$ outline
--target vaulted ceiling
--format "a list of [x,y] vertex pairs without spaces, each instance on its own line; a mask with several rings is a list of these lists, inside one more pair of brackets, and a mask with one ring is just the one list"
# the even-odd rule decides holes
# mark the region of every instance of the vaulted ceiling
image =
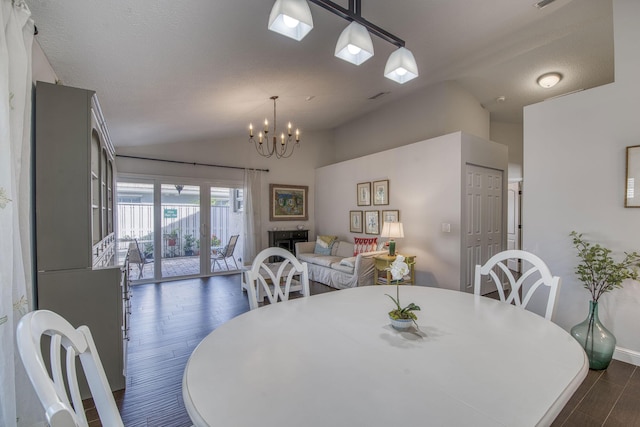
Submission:
[[[403,39],[416,58],[421,76],[402,86],[383,77],[384,64],[395,46],[372,35],[375,57],[357,67],[333,56],[337,38],[348,22],[311,3],[314,28],[300,43],[266,29],[273,0],[135,0],[95,0],[71,1],[27,0],[39,32],[37,39],[61,81],[68,85],[96,90],[115,146],[124,146],[225,138],[236,135],[244,141],[249,121],[256,123],[272,114],[271,95],[278,95],[278,117],[289,118],[305,132],[330,129],[429,85],[453,79],[470,91],[489,112],[493,121],[517,123],[522,121],[522,107],[544,99],[613,82],[613,41],[611,0],[557,0],[541,10],[533,6],[536,0],[362,0],[362,17]],[[536,83],[537,76],[550,71],[560,72],[565,78],[553,89],[541,89]],[[347,8],[347,0],[335,2]],[[368,98],[380,93],[385,94],[373,100]]]

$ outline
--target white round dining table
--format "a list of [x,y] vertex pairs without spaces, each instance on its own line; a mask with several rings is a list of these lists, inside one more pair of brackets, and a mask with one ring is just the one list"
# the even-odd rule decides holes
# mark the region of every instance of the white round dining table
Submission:
[[200,343],[189,358],[183,377],[183,394],[185,406],[195,426],[254,426],[269,427],[358,426],[367,427],[403,425],[424,426],[533,426],[550,425],[588,373],[588,362],[582,348],[564,329],[532,312],[488,298],[449,290],[417,286],[400,286],[401,304],[415,303],[421,307],[417,322],[419,329],[401,332],[391,328],[387,314],[395,305],[385,294],[396,295],[396,286],[367,286],[326,293],[265,306],[238,316],[215,330]]

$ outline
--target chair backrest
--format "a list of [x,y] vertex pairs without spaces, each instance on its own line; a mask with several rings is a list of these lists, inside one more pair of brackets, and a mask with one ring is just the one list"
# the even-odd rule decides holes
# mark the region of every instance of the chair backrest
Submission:
[[[525,308],[529,303],[533,294],[543,285],[548,288],[548,294],[547,305],[544,317],[549,320],[552,318],[558,293],[560,288],[561,280],[558,276],[553,276],[545,263],[537,256],[529,252],[518,250],[508,250],[499,253],[490,258],[483,266],[477,265],[475,269],[474,293],[479,296],[481,291],[482,276],[489,276],[496,286],[501,300]],[[514,258],[523,260],[522,267],[531,267],[516,278],[513,271],[508,268],[507,261]],[[501,277],[507,279],[512,290],[506,296]],[[525,283],[527,288],[525,295],[521,296]]]
[[137,240],[129,243],[128,251],[127,253],[129,261],[129,262],[134,263],[142,263],[144,259],[144,257],[142,253],[139,248]]
[[[43,406],[48,423],[51,427],[88,426],[76,375],[76,361],[79,356],[102,425],[118,427],[123,424],[88,327],[82,326],[76,329],[67,321],[57,314],[47,310],[37,310],[29,313],[22,317],[17,328],[17,346],[26,371]],[[41,349],[41,338],[44,334],[51,337],[50,354],[51,376],[46,368]],[[62,355],[63,350],[65,359],[63,367]]]
[[[285,301],[289,299],[289,293],[293,290],[300,289],[303,296],[309,296],[310,294],[307,263],[298,261],[292,253],[282,248],[274,247],[270,247],[260,252],[254,259],[251,269],[246,272],[247,279],[250,309],[258,308],[258,293],[264,293],[268,298],[270,303],[275,303],[280,300]],[[282,258],[278,263],[268,263],[269,258],[275,256]],[[279,287],[274,285],[279,283]]]
[[229,240],[228,244],[225,248],[224,255],[225,258],[232,257],[234,252],[237,241],[239,237],[239,235],[232,235]]

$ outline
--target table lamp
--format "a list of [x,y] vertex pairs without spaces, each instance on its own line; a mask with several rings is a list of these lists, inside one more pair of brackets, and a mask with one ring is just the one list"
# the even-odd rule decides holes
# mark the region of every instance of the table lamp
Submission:
[[402,223],[398,222],[384,222],[383,227],[381,233],[381,237],[386,238],[390,238],[388,243],[389,247],[389,256],[395,256],[395,243],[394,238],[403,238],[404,236]]

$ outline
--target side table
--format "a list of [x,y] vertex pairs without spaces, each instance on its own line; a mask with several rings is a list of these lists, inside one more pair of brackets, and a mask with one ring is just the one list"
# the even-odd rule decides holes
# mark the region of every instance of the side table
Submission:
[[374,285],[401,284],[408,284],[413,285],[415,282],[415,255],[402,255],[405,257],[405,261],[409,267],[409,275],[404,277],[403,279],[397,282],[396,281],[392,281],[391,272],[386,270],[396,258],[396,256],[382,255],[374,256]]

